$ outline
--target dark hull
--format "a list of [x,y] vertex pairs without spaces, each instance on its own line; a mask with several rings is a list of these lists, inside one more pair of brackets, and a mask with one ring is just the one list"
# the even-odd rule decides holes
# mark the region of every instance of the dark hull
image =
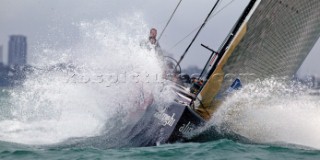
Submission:
[[187,135],[197,128],[204,125],[205,121],[187,106],[180,104],[176,102],[172,102],[172,103],[165,107],[165,109],[158,109],[152,105],[149,106],[144,115],[130,131],[128,134],[127,141],[128,139],[131,146],[154,146],[158,144],[181,142],[187,140]]

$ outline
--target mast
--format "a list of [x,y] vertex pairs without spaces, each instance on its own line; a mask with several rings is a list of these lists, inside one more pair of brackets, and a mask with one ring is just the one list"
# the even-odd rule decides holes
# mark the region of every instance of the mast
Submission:
[[[205,75],[204,75],[203,79],[205,79],[203,86],[200,88],[200,92],[197,94],[199,94],[205,85],[206,85],[207,81],[215,70],[218,64],[227,50],[230,45],[230,44],[235,37],[234,36],[238,33],[241,26],[244,22],[247,17],[252,15],[253,9],[255,9],[255,8],[260,1],[260,0],[251,0],[243,12],[241,16],[238,20],[235,25],[230,32],[222,44],[217,52],[219,53],[219,55],[215,61],[216,62],[212,65],[210,66],[208,63],[204,70],[209,70],[209,72]],[[211,57],[214,58],[216,57]]]

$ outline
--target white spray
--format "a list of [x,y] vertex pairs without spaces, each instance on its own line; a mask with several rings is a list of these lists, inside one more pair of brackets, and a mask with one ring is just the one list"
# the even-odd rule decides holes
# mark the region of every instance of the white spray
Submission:
[[149,95],[154,95],[154,99],[160,103],[170,96],[163,95],[159,91],[163,87],[163,82],[161,78],[162,68],[158,58],[153,51],[146,50],[140,47],[140,41],[146,38],[149,29],[138,14],[132,16],[119,18],[115,21],[103,20],[105,21],[83,22],[76,24],[79,28],[80,32],[80,40],[69,48],[60,50],[47,48],[35,53],[33,66],[37,66],[33,73],[28,74],[26,79],[22,86],[10,90],[9,106],[0,106],[7,109],[5,114],[8,118],[0,121],[0,140],[28,144],[48,144],[57,143],[72,137],[88,137],[98,135],[103,133],[107,133],[108,125],[111,129],[115,123],[113,118],[116,117],[125,125],[127,119],[124,116],[138,109]]
[[243,136],[257,143],[268,143],[293,144],[306,146],[320,149],[320,96],[311,96],[308,89],[304,86],[300,85],[291,85],[281,82],[274,78],[270,78],[261,82],[248,85],[227,99],[211,121],[211,125],[215,126],[225,132],[232,132]]

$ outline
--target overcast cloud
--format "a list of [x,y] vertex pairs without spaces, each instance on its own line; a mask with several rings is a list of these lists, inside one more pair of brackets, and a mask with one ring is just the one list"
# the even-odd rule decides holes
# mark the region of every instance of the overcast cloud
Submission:
[[[129,15],[135,13],[141,13],[142,17],[146,22],[149,27],[157,27],[160,33],[177,4],[180,0],[82,0],[7,0],[0,0],[0,45],[4,46],[5,59],[7,59],[7,48],[9,35],[16,34],[26,35],[28,38],[29,49],[27,54],[32,54],[34,48],[42,42],[50,44],[57,47],[67,47],[77,40],[79,32],[77,27],[73,24],[83,21],[113,19],[123,15]],[[193,37],[194,33],[176,47],[172,48],[179,41],[201,24],[214,4],[216,0],[183,0],[181,5],[171,23],[168,27],[160,42],[163,49],[167,50],[178,60],[181,55],[190,42]],[[212,18],[202,32],[182,64],[182,68],[191,65],[198,65],[200,68],[210,53],[199,45],[203,43],[214,49],[217,49],[226,36],[249,0],[234,0],[228,7]],[[318,43],[312,52],[305,62],[299,73],[316,73],[320,75],[319,65],[317,61],[320,60],[320,46]],[[218,9],[219,10],[233,0],[223,0]]]

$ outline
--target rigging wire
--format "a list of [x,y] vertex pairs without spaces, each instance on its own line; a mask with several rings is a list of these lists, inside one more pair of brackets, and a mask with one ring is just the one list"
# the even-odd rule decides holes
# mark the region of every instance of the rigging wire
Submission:
[[170,17],[167,23],[161,33],[158,39],[159,42],[164,32],[172,19],[175,13],[179,6],[182,1],[183,0],[180,0],[173,12]]
[[194,42],[195,40],[198,36],[201,31],[208,21],[211,16],[211,15],[216,8],[220,1],[221,0],[217,0],[215,4],[211,10],[210,11],[204,22],[203,22],[201,26],[194,37],[191,42],[186,49],[180,58],[175,68],[176,69],[177,67],[181,62],[188,51]]
[[[185,40],[197,30],[202,26],[200,24],[199,26],[192,30],[189,34],[184,37],[169,49],[169,51],[173,49],[183,42]],[[234,2],[236,0],[231,0],[231,1],[219,10],[208,19],[209,22],[213,17],[215,17],[217,15],[223,10]]]

